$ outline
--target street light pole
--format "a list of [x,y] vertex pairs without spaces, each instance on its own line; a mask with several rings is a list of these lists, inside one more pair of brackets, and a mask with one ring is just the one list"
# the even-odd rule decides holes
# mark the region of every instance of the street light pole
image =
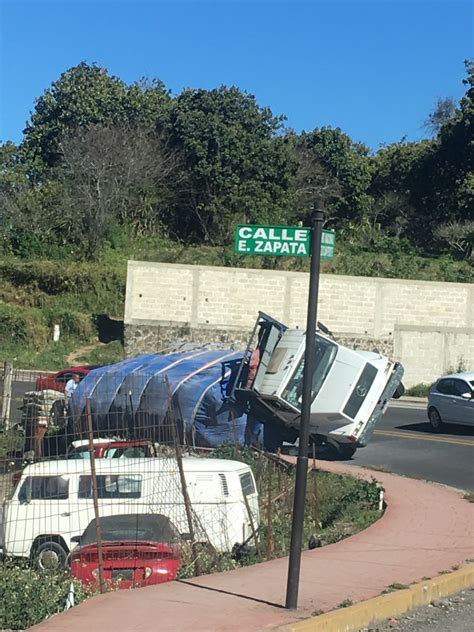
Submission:
[[299,438],[299,448],[297,460],[291,536],[286,599],[286,609],[293,609],[297,608],[301,557],[308,464],[309,428],[312,398],[312,382],[315,366],[315,351],[317,318],[322,230],[324,216],[322,210],[318,210],[313,213],[311,229],[311,256],[309,290],[306,333],[306,342],[304,360],[303,385]]

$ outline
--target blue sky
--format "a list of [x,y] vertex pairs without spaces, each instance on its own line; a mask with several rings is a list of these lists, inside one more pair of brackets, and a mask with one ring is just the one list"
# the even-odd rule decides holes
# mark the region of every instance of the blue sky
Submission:
[[19,141],[35,100],[64,71],[83,60],[100,64],[128,83],[145,76],[160,78],[175,95],[185,87],[213,88],[223,84],[234,85],[255,95],[260,105],[270,106],[275,114],[286,114],[288,126],[299,131],[327,125],[341,128],[355,140],[364,142],[374,149],[405,137],[413,141],[426,135],[422,126],[438,97],[451,96],[458,99],[463,95],[464,59],[473,57],[473,10],[471,2],[454,0],[284,1],[275,0],[207,1],[176,0],[172,2],[129,0],[56,0],[0,0],[1,44],[0,139]]

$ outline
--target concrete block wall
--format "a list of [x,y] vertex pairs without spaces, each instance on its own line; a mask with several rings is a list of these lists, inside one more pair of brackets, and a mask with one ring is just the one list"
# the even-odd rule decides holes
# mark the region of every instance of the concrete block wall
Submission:
[[[307,273],[168,264],[130,261],[128,267],[125,315],[125,337],[127,354],[131,354],[162,348],[162,343],[180,331],[187,340],[218,339],[241,346],[254,323],[259,309],[293,327],[305,327],[309,277]],[[318,320],[323,322],[346,344],[371,349],[375,347],[392,354],[406,364],[408,385],[431,380],[448,368],[456,366],[462,356],[464,365],[474,370],[474,287],[468,284],[425,282],[421,281],[330,275],[321,275]],[[427,359],[431,348],[431,360]]]

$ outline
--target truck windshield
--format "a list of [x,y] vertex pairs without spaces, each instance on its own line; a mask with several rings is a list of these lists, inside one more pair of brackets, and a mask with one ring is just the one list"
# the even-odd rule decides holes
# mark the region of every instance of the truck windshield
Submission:
[[[334,362],[337,352],[337,345],[317,335],[316,336],[316,352],[315,369],[312,382],[312,401],[316,398]],[[282,394],[283,399],[296,408],[301,409],[303,386],[304,355],[288,383]]]

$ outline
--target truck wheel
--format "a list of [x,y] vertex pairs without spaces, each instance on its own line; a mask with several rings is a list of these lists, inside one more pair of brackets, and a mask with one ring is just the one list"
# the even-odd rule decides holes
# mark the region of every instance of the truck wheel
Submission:
[[341,445],[341,451],[343,459],[349,459],[353,457],[357,450],[357,447],[355,447],[351,445]]
[[334,441],[329,443],[329,446],[333,449],[334,457],[338,460],[347,460],[353,457],[357,449],[357,447],[349,443],[345,444]]
[[46,541],[39,545],[35,550],[34,555],[35,563],[38,569],[43,572],[52,572],[64,569],[66,565],[67,553],[63,547],[59,543],[52,541]]
[[263,441],[264,445],[266,451],[276,453],[281,447],[283,442],[282,438],[281,433],[278,428],[274,428],[269,424],[265,424],[264,429]]

